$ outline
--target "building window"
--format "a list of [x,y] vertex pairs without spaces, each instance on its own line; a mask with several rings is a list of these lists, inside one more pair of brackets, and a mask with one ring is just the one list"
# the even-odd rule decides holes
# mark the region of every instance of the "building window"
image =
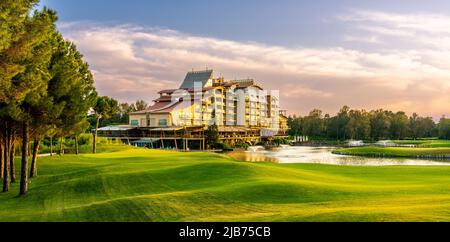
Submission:
[[161,126],[167,126],[168,124],[167,119],[160,119],[158,123],[160,127]]
[[139,120],[131,120],[131,125],[134,126],[139,126]]

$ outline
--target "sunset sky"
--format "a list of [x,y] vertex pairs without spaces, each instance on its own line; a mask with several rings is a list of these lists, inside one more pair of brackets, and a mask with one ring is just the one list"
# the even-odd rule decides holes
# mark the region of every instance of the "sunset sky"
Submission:
[[437,118],[444,114],[450,117],[450,1],[397,0],[393,1],[353,1],[347,0],[317,1],[285,1],[237,0],[219,1],[195,0],[191,1],[105,0],[45,0],[40,3],[57,10],[60,18],[57,26],[65,36],[76,43],[91,66],[99,93],[125,101],[145,100],[149,102],[155,98],[159,90],[178,87],[183,79],[186,72],[193,68],[199,70],[210,68],[229,79],[250,77],[256,79],[265,89],[280,90],[282,108],[293,114],[305,115],[314,107],[334,115],[342,105],[367,109],[382,108],[415,112]]

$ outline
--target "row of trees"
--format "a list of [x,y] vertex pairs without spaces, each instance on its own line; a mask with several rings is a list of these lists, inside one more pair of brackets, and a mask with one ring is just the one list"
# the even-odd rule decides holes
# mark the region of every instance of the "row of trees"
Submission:
[[403,111],[395,112],[381,109],[369,111],[352,109],[345,105],[336,116],[332,116],[325,114],[320,110],[316,109],[310,112],[308,116],[302,117],[298,117],[294,116],[289,118],[290,136],[306,135],[311,137],[342,140],[353,139],[364,140],[396,139],[413,138],[413,139],[438,136],[442,138],[450,139],[450,120],[443,117],[437,125],[431,117],[422,117],[415,113],[409,116]]
[[147,109],[148,105],[145,101],[139,100],[132,104],[127,103],[123,103],[119,104],[117,100],[106,96],[98,98],[93,108],[94,114],[88,116],[89,126],[89,131],[94,129],[93,144],[93,152],[95,155],[96,150],[98,131],[99,127],[102,127],[114,124],[129,124],[129,116],[131,112],[139,111]]
[[443,139],[449,139],[450,141],[450,119],[445,117],[442,117],[439,122],[436,126],[438,137],[439,137]]
[[[37,155],[40,142],[46,136],[55,137],[63,137],[74,136],[85,131],[89,125],[86,119],[86,114],[96,104],[97,96],[93,83],[93,77],[86,62],[84,62],[82,56],[73,43],[65,39],[55,28],[57,17],[56,13],[50,9],[34,10],[38,0],[1,0],[0,5],[0,126],[1,176],[3,180],[3,192],[9,191],[10,183],[16,181],[14,157],[17,148],[20,148],[21,158],[20,185],[20,195],[26,194],[28,190],[28,179],[37,175]],[[34,144],[31,157],[31,168],[29,164],[31,140]]]
[[[125,102],[123,103],[119,103],[112,98],[109,102],[112,106],[110,115],[106,117],[102,117],[99,121],[99,126],[104,127],[110,125],[125,124],[129,124],[129,114],[133,112],[140,111],[144,110],[148,108],[148,103],[143,100],[138,100],[134,103],[129,103]],[[89,130],[94,130],[96,126],[97,122],[97,115],[93,114],[88,116],[88,120],[90,124]]]

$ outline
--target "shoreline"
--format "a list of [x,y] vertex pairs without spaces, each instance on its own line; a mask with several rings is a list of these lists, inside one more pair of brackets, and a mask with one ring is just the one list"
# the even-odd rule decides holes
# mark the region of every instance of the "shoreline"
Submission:
[[450,154],[438,155],[404,155],[384,154],[369,154],[367,153],[357,154],[350,152],[346,152],[332,151],[332,154],[338,155],[353,156],[358,157],[379,158],[401,158],[420,159],[439,160],[443,160],[450,161]]

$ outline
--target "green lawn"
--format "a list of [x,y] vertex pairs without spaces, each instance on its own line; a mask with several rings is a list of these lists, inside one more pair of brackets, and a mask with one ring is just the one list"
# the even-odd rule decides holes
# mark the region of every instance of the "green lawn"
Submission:
[[336,149],[335,153],[342,154],[358,155],[371,156],[384,156],[407,157],[430,156],[435,156],[450,155],[450,148],[445,148],[441,147],[437,148],[421,148],[423,147],[416,148],[394,147],[373,147],[370,146],[366,147],[362,147],[342,148]]
[[426,148],[431,148],[446,147],[450,148],[450,140],[446,140],[430,139],[425,139],[421,140],[397,140],[393,141],[394,143],[399,144],[415,145],[419,147]]
[[366,167],[295,164],[252,163],[238,162],[221,155],[205,153],[181,153],[166,151],[155,151],[127,147],[121,150],[115,147],[115,152],[92,155],[70,155],[41,158],[39,162],[39,177],[32,180],[29,193],[26,197],[17,198],[18,184],[14,185],[10,193],[0,194],[0,221],[450,221],[450,167]]

